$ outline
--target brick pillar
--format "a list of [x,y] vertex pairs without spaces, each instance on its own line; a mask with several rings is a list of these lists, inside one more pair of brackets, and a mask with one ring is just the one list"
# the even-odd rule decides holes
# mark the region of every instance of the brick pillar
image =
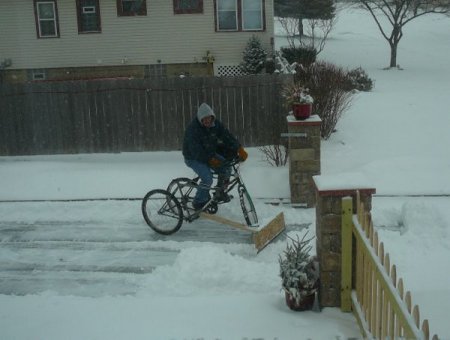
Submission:
[[375,192],[375,189],[364,185],[350,189],[333,189],[333,184],[340,183],[335,177],[326,179],[324,176],[316,176],[314,180],[316,191],[316,231],[317,253],[320,266],[320,305],[326,307],[340,307],[341,303],[341,245],[342,197],[352,196],[353,200],[353,213],[356,213],[356,199],[357,191],[359,191],[361,200],[365,205],[366,209],[370,212],[372,205],[372,196]]
[[297,120],[291,115],[287,116],[289,144],[289,175],[291,199],[291,203],[297,203],[306,204],[307,208],[315,206],[315,190],[312,177],[320,174],[320,143],[321,139],[320,132],[321,120],[316,114],[305,120]]

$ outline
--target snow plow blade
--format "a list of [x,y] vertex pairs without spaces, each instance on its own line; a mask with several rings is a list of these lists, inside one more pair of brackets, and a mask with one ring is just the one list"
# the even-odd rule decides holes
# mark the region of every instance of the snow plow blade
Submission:
[[233,221],[217,215],[213,215],[202,212],[200,215],[201,217],[215,221],[219,223],[226,224],[234,228],[240,229],[246,231],[252,232],[252,240],[258,253],[274,240],[274,239],[284,231],[285,227],[285,223],[284,216],[283,212],[279,213],[276,217],[262,227],[248,227],[247,225]]
[[285,230],[285,224],[284,215],[281,211],[277,216],[264,226],[258,230],[252,235],[253,241],[258,252],[259,252],[263,249]]

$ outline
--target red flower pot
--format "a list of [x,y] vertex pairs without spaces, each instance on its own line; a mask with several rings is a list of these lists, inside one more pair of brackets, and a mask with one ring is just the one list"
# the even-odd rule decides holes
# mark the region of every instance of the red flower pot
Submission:
[[306,119],[310,117],[312,112],[312,104],[295,103],[295,104],[292,105],[292,109],[294,117],[299,120],[302,120]]
[[312,310],[314,303],[315,295],[314,293],[310,295],[306,296],[300,301],[297,303],[296,299],[290,294],[289,293],[285,291],[285,297],[286,303],[291,310],[298,311]]

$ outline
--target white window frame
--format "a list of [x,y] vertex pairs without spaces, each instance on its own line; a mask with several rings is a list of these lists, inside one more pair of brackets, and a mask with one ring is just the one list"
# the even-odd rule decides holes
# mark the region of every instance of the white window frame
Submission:
[[[236,21],[235,28],[231,29],[225,29],[220,27],[220,13],[225,11],[219,11],[219,4],[221,0],[215,0],[216,12],[215,14],[216,18],[216,32],[227,32],[250,31],[265,31],[265,0],[234,0],[235,5]],[[245,1],[259,1],[260,7],[259,13],[261,20],[261,26],[257,28],[246,28],[245,20],[244,5]]]
[[[35,1],[36,21],[38,32],[38,37],[41,38],[52,38],[59,37],[58,18],[57,8],[56,5],[56,1]],[[53,18],[48,19],[46,18],[40,18],[40,13],[39,6],[42,5],[47,5],[49,4],[53,5],[52,6],[53,12]],[[43,35],[42,31],[41,22],[45,22],[43,21],[53,21],[53,22],[55,33],[54,35]]]
[[96,12],[96,7],[94,6],[83,6],[82,9],[82,13],[85,14],[95,14]]
[[32,73],[32,79],[33,81],[46,80],[46,72],[44,70],[38,69],[40,70],[33,70]]
[[264,18],[263,5],[263,1],[261,0],[259,0],[259,4],[260,6],[259,11],[260,19],[261,26],[257,28],[246,28],[245,19],[244,3],[247,1],[256,1],[254,0],[241,0],[241,9],[242,27],[242,31],[248,31],[263,30],[264,26],[263,24]]
[[235,18],[236,16],[235,24],[235,28],[233,29],[221,29],[220,26],[220,13],[226,11],[220,11],[219,8],[219,4],[220,0],[217,0],[217,7],[216,11],[217,21],[217,31],[238,31],[239,29],[239,22],[238,0],[234,0],[235,8],[235,14],[236,12]]

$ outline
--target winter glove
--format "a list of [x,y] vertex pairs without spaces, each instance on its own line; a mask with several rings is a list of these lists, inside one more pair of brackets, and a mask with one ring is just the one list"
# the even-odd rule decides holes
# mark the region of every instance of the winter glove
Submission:
[[209,159],[208,163],[211,168],[218,168],[222,165],[222,161],[219,159],[214,157],[210,159]]
[[242,163],[243,162],[248,158],[248,154],[244,149],[242,146],[240,148],[239,146],[238,153],[239,159]]

